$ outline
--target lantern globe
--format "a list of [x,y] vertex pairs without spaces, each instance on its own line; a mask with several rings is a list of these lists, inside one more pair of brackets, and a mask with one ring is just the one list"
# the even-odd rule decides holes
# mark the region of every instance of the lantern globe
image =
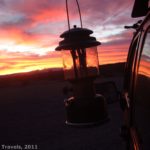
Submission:
[[89,35],[93,33],[93,31],[85,28],[77,28],[75,25],[74,28],[70,29],[71,30],[66,31],[60,35],[61,38],[65,38],[63,40],[59,42],[59,46],[55,49],[58,51],[62,51],[63,61],[64,71],[65,79],[69,80],[80,79],[90,77],[94,77],[98,75],[99,73],[99,63],[97,50],[97,46],[101,43],[97,41],[95,37],[92,37]]

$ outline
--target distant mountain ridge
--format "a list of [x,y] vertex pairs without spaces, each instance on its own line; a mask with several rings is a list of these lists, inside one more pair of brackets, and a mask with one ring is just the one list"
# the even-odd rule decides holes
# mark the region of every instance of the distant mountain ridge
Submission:
[[[17,86],[23,86],[37,82],[43,80],[43,81],[56,80],[63,81],[64,79],[64,77],[63,68],[51,68],[49,69],[37,70],[29,72],[23,73],[19,73],[8,75],[4,75],[0,76],[0,87]],[[115,63],[117,64],[100,65],[100,77],[105,77],[118,76],[122,76],[124,72],[124,67],[125,63]]]
[[125,62],[123,63],[118,63],[112,64],[102,65],[99,67],[100,71],[100,76],[123,76],[124,74]]

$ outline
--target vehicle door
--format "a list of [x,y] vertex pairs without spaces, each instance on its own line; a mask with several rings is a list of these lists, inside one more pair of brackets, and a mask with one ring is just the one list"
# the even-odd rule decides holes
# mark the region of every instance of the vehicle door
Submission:
[[140,139],[140,141],[141,149],[148,150],[150,149],[150,18],[148,18],[148,19],[144,26],[143,25],[142,37],[140,42],[139,53],[137,57],[137,59],[135,69],[135,82],[133,86],[134,87],[132,92],[134,95],[133,94],[132,113],[132,125],[136,130]]

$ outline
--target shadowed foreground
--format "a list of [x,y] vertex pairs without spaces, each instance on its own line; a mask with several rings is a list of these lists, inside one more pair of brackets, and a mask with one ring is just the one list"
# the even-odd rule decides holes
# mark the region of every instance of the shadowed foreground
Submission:
[[62,93],[62,89],[66,83],[62,81],[42,81],[35,84],[22,87],[13,87],[1,88],[0,91],[0,144],[12,145],[16,144],[20,145],[29,144],[36,144],[40,150],[124,150],[124,143],[119,135],[119,128],[121,124],[122,113],[119,106],[118,102],[113,103],[108,105],[108,109],[110,118],[110,121],[102,125],[94,127],[84,128],[76,128],[65,125],[65,112],[64,105],[63,101],[64,97]]

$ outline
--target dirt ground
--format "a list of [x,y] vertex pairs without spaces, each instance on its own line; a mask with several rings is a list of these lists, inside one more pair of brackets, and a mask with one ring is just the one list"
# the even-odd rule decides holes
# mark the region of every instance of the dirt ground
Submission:
[[106,123],[98,126],[85,128],[78,128],[67,126],[65,123],[65,119],[64,96],[62,90],[66,83],[62,81],[39,81],[37,84],[15,87],[0,88],[0,144],[2,150],[2,145],[9,146],[13,146],[17,145],[23,149],[27,146],[33,146],[27,149],[52,150],[124,150],[125,148],[124,142],[122,140],[119,135],[119,129],[121,125],[122,119],[122,114],[121,110],[119,106],[119,102],[115,102],[107,105],[110,120]]

